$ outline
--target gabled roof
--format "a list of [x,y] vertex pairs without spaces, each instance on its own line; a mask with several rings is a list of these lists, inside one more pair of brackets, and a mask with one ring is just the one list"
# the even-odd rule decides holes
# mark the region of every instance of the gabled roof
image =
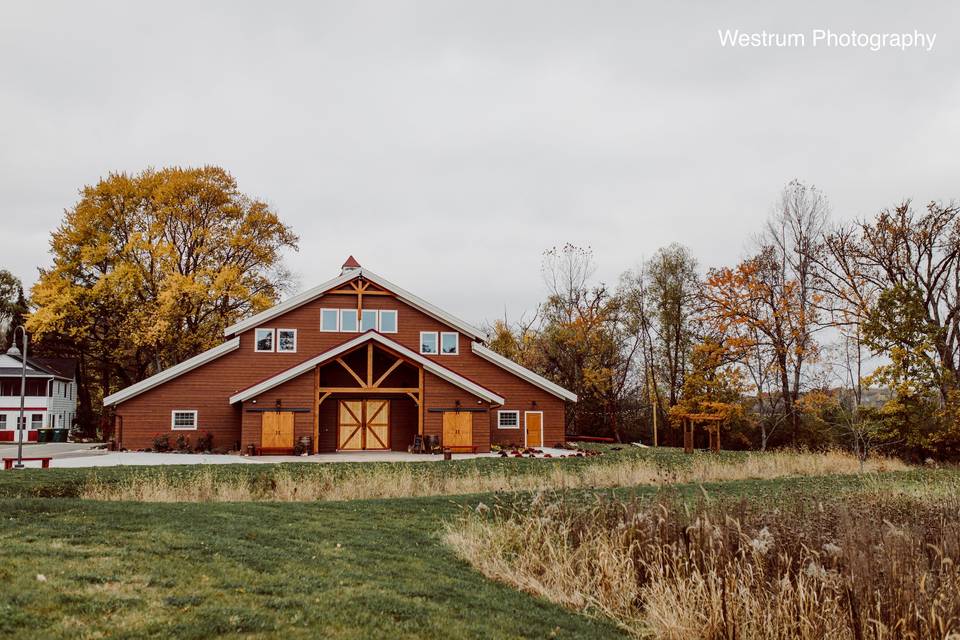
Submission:
[[391,292],[400,300],[430,316],[456,329],[475,340],[482,340],[486,337],[482,331],[392,283],[366,268],[354,268],[345,272],[339,276],[292,297],[266,310],[230,326],[224,330],[225,336],[232,336],[265,323],[273,318],[306,304],[320,297],[329,291],[358,277],[366,279]]
[[377,342],[407,360],[420,365],[427,371],[467,391],[484,400],[501,405],[505,403],[504,398],[480,385],[378,333],[371,330],[323,353],[282,372],[264,381],[250,387],[230,397],[230,404],[248,400],[277,386],[310,371],[317,366],[370,341]]
[[[76,361],[68,358],[40,358],[28,357],[26,376],[30,377],[57,378],[65,380],[73,380],[73,372],[76,366]],[[22,372],[22,356],[15,356],[5,353],[0,353],[0,375],[5,377],[13,375],[20,376]],[[72,368],[69,372],[60,370],[56,365],[62,361],[64,367],[70,367],[65,363],[72,363]]]
[[240,347],[240,337],[231,340],[151,376],[103,399],[104,406],[110,406],[120,403],[192,370]]
[[577,402],[578,398],[575,394],[486,347],[478,343],[472,343],[472,349],[475,354],[493,363],[538,387],[562,399]]

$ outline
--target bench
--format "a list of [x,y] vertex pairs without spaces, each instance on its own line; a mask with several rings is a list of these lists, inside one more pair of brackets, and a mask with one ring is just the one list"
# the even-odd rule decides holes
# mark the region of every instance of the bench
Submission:
[[[41,461],[41,468],[45,469],[49,468],[51,457],[24,457],[20,459],[25,462],[30,461]],[[4,470],[8,470],[12,469],[17,460],[17,457],[3,457]]]

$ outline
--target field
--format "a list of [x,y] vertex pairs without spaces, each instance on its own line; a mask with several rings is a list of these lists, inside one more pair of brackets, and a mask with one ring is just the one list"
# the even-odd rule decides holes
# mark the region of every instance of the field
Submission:
[[[671,450],[608,450],[604,456],[572,460],[486,460],[392,466],[312,465],[236,467],[24,471],[0,476],[0,637],[155,637],[159,638],[250,637],[604,638],[646,633],[654,627],[632,625],[598,606],[596,598],[579,601],[522,584],[483,565],[484,552],[472,558],[465,542],[482,546],[487,528],[558,502],[604,513],[620,504],[655,505],[751,504],[754,511],[830,496],[833,500],[891,493],[920,501],[956,492],[960,478],[958,471],[909,469],[887,462],[862,475],[851,461],[812,459],[810,454],[790,454],[771,465],[744,454],[686,457]],[[129,500],[131,490],[145,483],[153,487],[140,501]],[[290,492],[295,480],[312,488],[307,494]],[[398,497],[402,489],[418,497]]]

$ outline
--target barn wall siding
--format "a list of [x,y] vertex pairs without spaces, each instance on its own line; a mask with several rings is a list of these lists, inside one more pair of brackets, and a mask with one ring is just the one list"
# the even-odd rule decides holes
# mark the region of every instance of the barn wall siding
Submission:
[[[168,433],[173,440],[179,432],[171,431],[170,412],[175,409],[198,410],[199,431],[190,433],[192,441],[205,430],[213,434],[215,447],[260,445],[261,414],[246,411],[252,407],[271,408],[280,399],[282,407],[313,408],[314,377],[312,371],[258,396],[256,404],[248,401],[231,406],[228,397],[356,337],[358,333],[320,332],[320,312],[321,308],[356,309],[356,297],[331,293],[264,323],[263,328],[297,329],[297,353],[258,353],[254,351],[254,328],[240,334],[240,348],[185,374],[119,404],[115,410],[123,423],[122,445],[129,449],[149,448],[156,433]],[[453,407],[458,399],[462,406],[490,408],[488,412],[474,414],[474,445],[483,452],[493,443],[523,445],[523,411],[531,410],[544,411],[544,444],[550,446],[564,441],[564,401],[472,353],[470,339],[460,334],[458,355],[425,356],[507,399],[504,408],[521,411],[521,430],[498,430],[496,408],[477,404],[477,397],[431,374],[425,374],[425,408]],[[365,296],[364,309],[397,309],[399,332],[383,335],[419,353],[420,331],[451,331],[446,325],[390,296]],[[336,449],[336,398],[329,398],[320,409],[320,451]],[[295,437],[313,434],[313,413],[298,413],[295,417]],[[424,433],[442,435],[442,414],[424,411]],[[404,423],[404,439],[410,429],[409,406],[392,406],[392,415]],[[393,449],[402,445],[392,442]]]

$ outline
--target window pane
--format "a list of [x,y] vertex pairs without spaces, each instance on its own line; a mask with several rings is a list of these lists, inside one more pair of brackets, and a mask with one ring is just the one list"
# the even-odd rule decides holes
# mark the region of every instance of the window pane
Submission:
[[193,428],[195,425],[195,414],[192,412],[174,412],[173,417],[173,426],[176,428]]
[[397,311],[393,310],[382,310],[380,313],[380,331],[384,333],[396,333],[397,329]]
[[38,429],[42,427],[43,418],[43,414],[31,414],[31,429]]
[[421,353],[428,354],[438,354],[437,343],[437,333],[433,332],[422,332],[420,336],[421,346]]
[[378,312],[375,310],[363,310],[361,318],[361,331],[376,330],[377,328],[377,324]]
[[296,352],[296,330],[278,330],[278,351],[285,352]]
[[338,319],[338,310],[334,309],[323,309],[321,312],[321,330],[326,331],[337,331],[338,327],[337,321]]
[[442,333],[441,336],[442,341],[441,345],[443,354],[458,354],[458,333]]
[[350,309],[341,310],[341,317],[340,330],[343,332],[357,332],[357,314],[356,310]]
[[0,414],[0,429],[6,429],[7,421],[7,416],[4,414]]
[[256,351],[273,351],[273,330],[269,329],[256,329]]
[[507,428],[519,426],[519,416],[518,412],[508,411],[499,413],[499,426]]

